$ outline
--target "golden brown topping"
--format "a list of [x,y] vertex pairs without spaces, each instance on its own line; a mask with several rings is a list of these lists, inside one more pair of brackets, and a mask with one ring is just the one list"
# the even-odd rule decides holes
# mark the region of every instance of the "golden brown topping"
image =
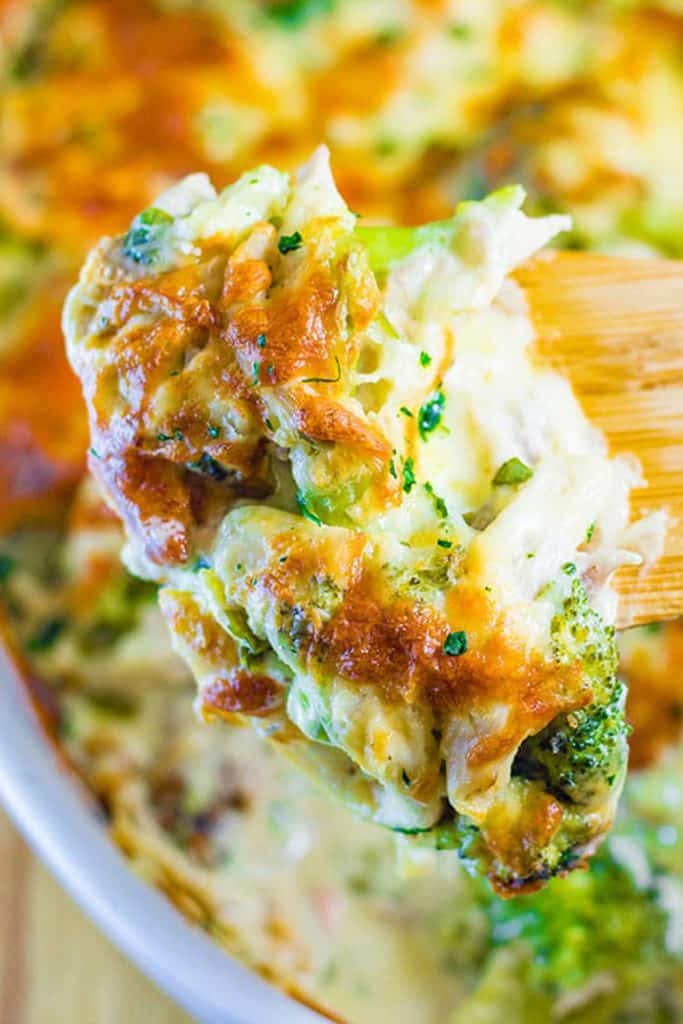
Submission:
[[197,601],[184,592],[165,590],[163,594],[163,610],[181,646],[187,651],[191,651],[194,663],[202,665],[205,678],[201,701],[202,713],[209,719],[213,714],[232,719],[236,715],[262,716],[270,714],[282,704],[282,686],[263,673],[249,671],[240,665],[237,650],[233,641],[211,616],[202,609]]

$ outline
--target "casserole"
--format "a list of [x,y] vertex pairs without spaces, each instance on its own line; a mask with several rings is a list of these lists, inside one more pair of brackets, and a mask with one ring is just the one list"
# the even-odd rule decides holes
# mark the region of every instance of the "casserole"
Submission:
[[[68,498],[71,538],[55,545],[67,564],[66,595],[29,591],[21,641],[29,643],[40,675],[54,683],[60,704],[125,708],[139,685],[170,705],[186,677],[137,584],[116,570],[119,540],[104,517],[70,495],[83,474],[85,426],[75,383],[67,371],[59,325],[60,307],[86,249],[100,234],[121,231],[137,209],[182,175],[200,166],[222,185],[262,159],[294,166],[323,136],[332,145],[334,169],[357,210],[402,224],[446,216],[454,198],[474,198],[513,179],[526,182],[535,213],[572,212],[576,227],[569,244],[625,252],[682,255],[683,224],[677,170],[683,140],[680,0],[582,0],[570,5],[547,0],[368,4],[360,0],[287,0],[280,4],[186,0],[14,0],[0,7],[2,110],[0,127],[0,520],[7,531],[63,512]],[[0,750],[0,794],[29,838],[84,907],[128,953],[199,1020],[284,1022],[320,1019],[271,990],[187,925],[124,865],[37,729],[13,669],[3,661],[0,678],[4,750]],[[662,961],[662,941],[632,943],[626,970],[637,990],[627,1010],[593,1006],[611,967],[620,968],[630,919],[621,888],[601,900],[601,915],[581,918],[586,903],[572,886],[585,881],[590,905],[592,872],[575,872],[569,888],[548,890],[561,905],[520,903],[534,952],[549,938],[556,960],[587,935],[589,971],[570,976],[558,995],[563,1009],[588,1015],[631,1012],[630,1021],[677,1020],[667,998],[679,984],[667,975],[659,985],[648,976]],[[631,764],[642,769],[681,734],[680,642],[668,631],[629,637],[626,669],[633,683]],[[380,943],[381,972],[368,952],[365,916],[344,951],[380,980],[379,1009],[343,1004],[339,991],[311,994],[350,1020],[405,1020],[407,975],[420,976],[411,1020],[454,1024],[419,953],[438,944],[405,917],[390,923],[402,951],[401,976],[387,969],[388,948]],[[146,881],[160,882],[171,854],[189,860],[184,808],[149,838],[149,807],[154,779],[144,755],[128,781],[145,792],[140,807],[115,804],[111,830]],[[546,992],[527,982],[527,968],[492,942],[492,956],[476,960],[467,983],[481,991],[456,1020],[481,1020],[481,1000],[495,1019],[547,1024]],[[678,805],[663,805],[661,776],[647,772],[636,778],[628,798],[637,834],[656,841],[656,873],[669,885],[662,899],[671,910],[682,843],[670,846]],[[350,814],[333,836],[346,868],[341,884],[364,884],[347,852],[365,842]],[[72,755],[95,734],[117,732],[101,711],[61,739]],[[187,764],[212,767],[212,728],[180,766],[191,797],[201,788]],[[271,891],[280,881],[271,868],[287,838],[272,833],[260,865]],[[511,935],[520,925],[509,903],[497,905],[489,934]],[[398,895],[401,914],[425,906],[414,875]],[[78,766],[103,806],[113,794],[97,784],[100,762]],[[222,895],[235,876],[208,866]],[[322,978],[328,949],[312,940]],[[168,776],[176,767],[174,742],[166,752]],[[669,761],[664,766],[671,784],[682,774]],[[494,974],[504,1010],[491,1003]],[[616,850],[634,853],[621,831]],[[440,904],[469,903],[464,891]],[[154,736],[142,752],[155,764]],[[55,641],[57,616],[69,623]],[[554,963],[539,980],[553,982]],[[626,987],[619,972],[612,991]]]

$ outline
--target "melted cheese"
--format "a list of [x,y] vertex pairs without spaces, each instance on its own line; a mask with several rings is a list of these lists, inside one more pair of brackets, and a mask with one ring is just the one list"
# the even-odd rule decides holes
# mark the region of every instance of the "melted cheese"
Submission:
[[416,232],[359,231],[333,183],[324,151],[319,151],[293,182],[268,166],[249,172],[218,196],[202,175],[191,176],[137,218],[125,239],[106,240],[93,252],[65,308],[65,334],[89,404],[93,446],[92,469],[108,491],[129,532],[128,563],[140,574],[167,584],[160,600],[179,648],[200,681],[199,710],[207,716],[252,716],[313,771],[316,763],[345,799],[365,814],[404,832],[429,829],[451,808],[481,828],[496,886],[531,884],[564,864],[567,848],[589,851],[610,823],[623,774],[625,744],[583,806],[576,794],[564,808],[537,777],[517,778],[513,765],[523,741],[600,698],[581,665],[595,656],[583,624],[569,657],[554,650],[555,621],[573,585],[563,566],[581,574],[609,616],[612,609],[605,577],[596,586],[596,557],[585,545],[591,523],[605,546],[618,547],[628,518],[629,465],[607,457],[604,441],[587,423],[565,380],[534,362],[528,312],[505,275],[568,222],[561,216],[532,221],[519,211],[524,193],[512,188],[458,208],[452,221]]

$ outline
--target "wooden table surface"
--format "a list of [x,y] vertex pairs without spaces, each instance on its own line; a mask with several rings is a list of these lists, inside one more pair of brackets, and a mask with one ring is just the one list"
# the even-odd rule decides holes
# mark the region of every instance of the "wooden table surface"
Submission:
[[177,1008],[115,950],[73,903],[24,843],[6,817],[0,814],[0,1024],[192,1024],[191,1018]]

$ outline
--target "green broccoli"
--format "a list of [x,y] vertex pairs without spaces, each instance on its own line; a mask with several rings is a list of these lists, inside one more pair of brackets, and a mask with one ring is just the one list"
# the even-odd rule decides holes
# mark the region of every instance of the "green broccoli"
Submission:
[[585,814],[604,801],[605,788],[614,791],[616,800],[623,784],[627,763],[629,730],[624,715],[626,689],[616,675],[618,659],[614,628],[605,625],[598,613],[591,607],[585,588],[579,579],[574,579],[569,594],[550,625],[553,656],[561,663],[582,662],[585,682],[592,692],[592,702],[586,707],[561,716],[523,744],[513,765],[513,774],[530,779],[541,779],[548,791]]
[[[529,990],[537,999],[577,1006],[562,1019],[603,1024],[614,1020],[625,1011],[637,991],[642,1020],[658,1020],[668,1001],[673,960],[667,949],[668,914],[660,902],[655,881],[651,878],[640,886],[627,868],[606,848],[592,859],[590,868],[553,881],[540,892],[509,901],[487,896],[491,951],[517,945],[521,959],[526,959]],[[591,995],[578,998],[583,989]]]
[[482,832],[472,822],[449,811],[445,818],[421,837],[421,841],[440,849],[457,849],[468,871],[474,875],[488,875],[504,887],[509,884],[514,888],[547,880],[576,866],[594,846],[595,817],[601,814],[605,819],[603,832],[611,825],[626,774],[629,729],[624,717],[625,687],[616,675],[618,658],[614,628],[606,625],[590,604],[583,583],[575,578],[551,624],[552,655],[560,663],[582,663],[583,680],[593,699],[586,707],[558,717],[543,730],[526,740],[520,748],[512,767],[513,789],[521,790],[528,786],[539,786],[557,799],[565,809],[562,824],[547,846],[538,850],[535,865],[528,877],[520,880],[508,878],[503,866],[493,861]]

